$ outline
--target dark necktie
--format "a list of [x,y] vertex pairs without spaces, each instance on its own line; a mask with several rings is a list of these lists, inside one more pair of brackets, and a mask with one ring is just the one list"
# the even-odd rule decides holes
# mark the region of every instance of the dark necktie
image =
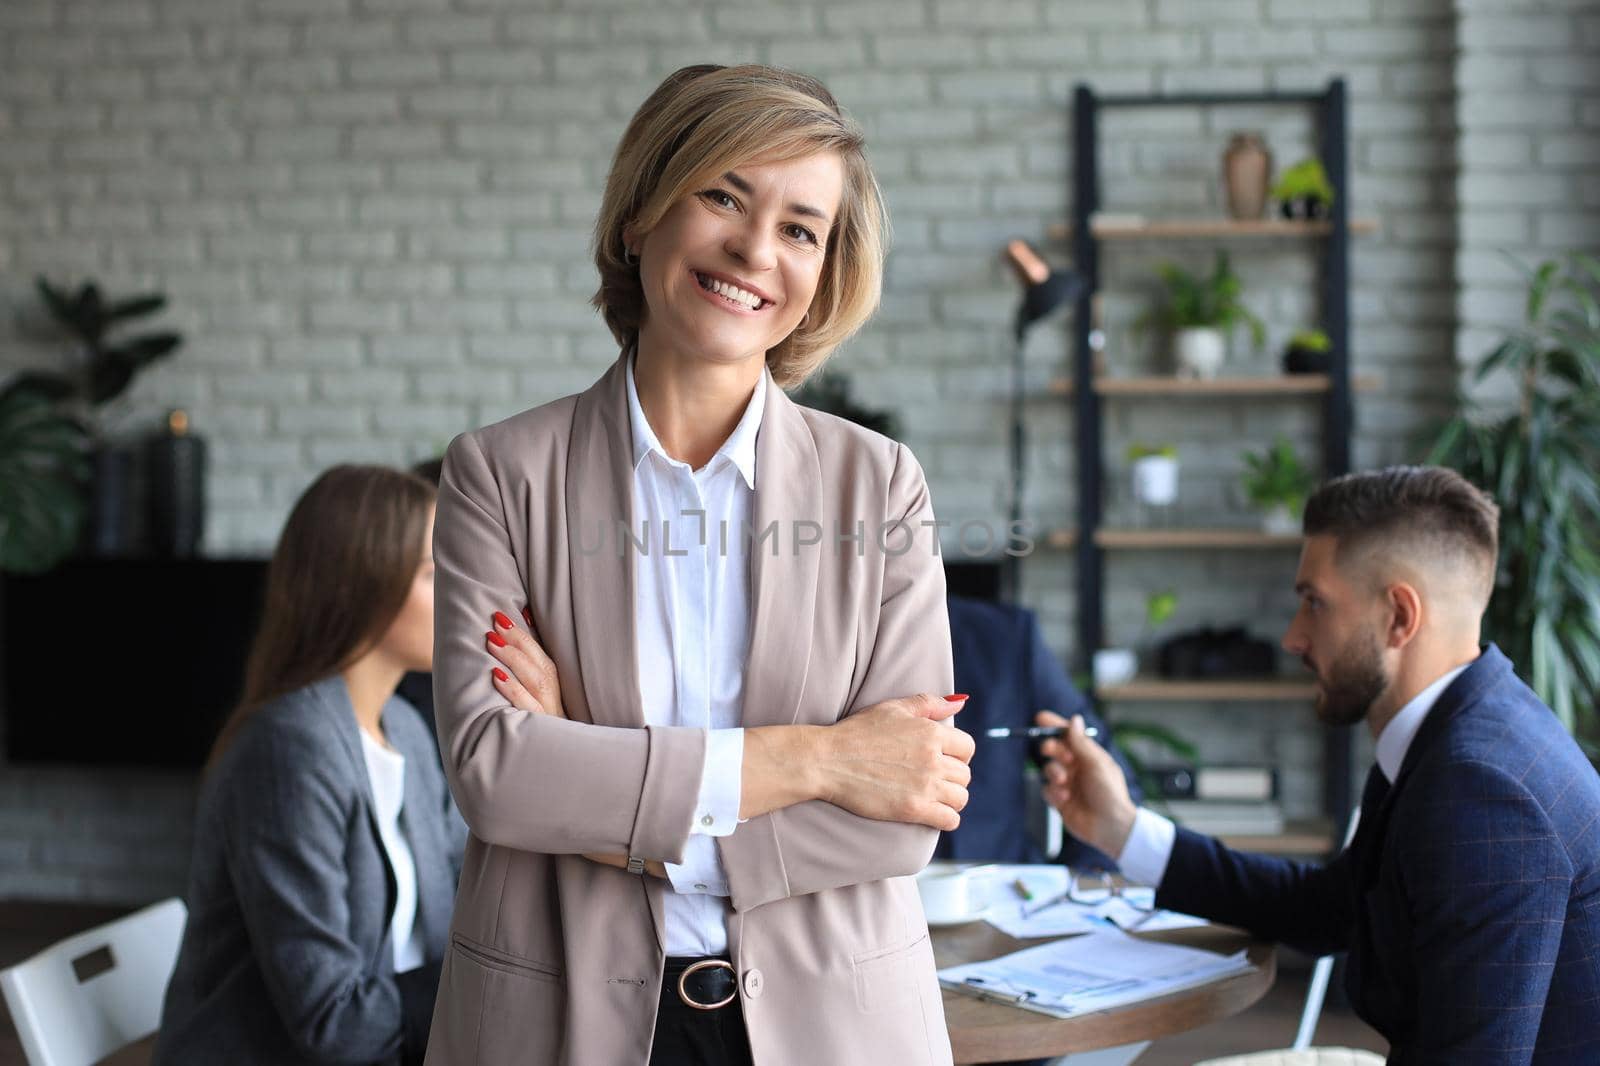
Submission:
[[1354,855],[1360,855],[1377,824],[1379,811],[1390,789],[1389,781],[1379,766],[1375,762],[1369,772],[1364,788],[1360,807],[1358,812],[1359,822],[1348,849]]
[[1382,770],[1375,762],[1369,772],[1361,800],[1361,814],[1363,821],[1369,821],[1375,817],[1379,808],[1389,792],[1390,783]]

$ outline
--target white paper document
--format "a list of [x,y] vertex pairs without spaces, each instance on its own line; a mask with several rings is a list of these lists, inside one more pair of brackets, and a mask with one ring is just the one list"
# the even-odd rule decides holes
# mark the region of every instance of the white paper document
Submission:
[[1054,941],[992,960],[951,967],[939,972],[941,984],[967,993],[1059,1017],[1066,1017],[1120,1006],[1179,991],[1253,969],[1243,951],[1226,957],[1199,949],[1138,939],[1104,926],[1086,934]]

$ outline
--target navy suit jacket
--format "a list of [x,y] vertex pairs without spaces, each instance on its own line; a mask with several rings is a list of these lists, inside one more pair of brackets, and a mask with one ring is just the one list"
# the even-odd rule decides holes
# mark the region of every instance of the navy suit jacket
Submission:
[[1030,611],[1008,604],[949,596],[947,600],[953,650],[955,690],[971,697],[955,719],[957,726],[975,738],[969,799],[957,831],[941,834],[935,857],[955,860],[1025,863],[1060,861],[1076,867],[1116,869],[1113,860],[1067,834],[1060,857],[1047,857],[1026,831],[1024,812],[1038,786],[1029,784],[1023,775],[1030,745],[1023,739],[987,739],[983,730],[995,726],[1024,727],[1032,725],[1035,712],[1048,709],[1067,717],[1078,713],[1100,730],[1099,742],[1110,750],[1123,769],[1136,802],[1142,797],[1127,759],[1111,743],[1109,730],[1068,678],[1058,659],[1046,647],[1038,622]]
[[1180,829],[1157,899],[1159,905],[1231,924],[1318,954],[1348,949],[1347,991],[1358,1013],[1390,1041],[1392,1063],[1600,1064],[1600,776],[1551,713],[1515,675],[1508,660],[1492,645],[1446,689],[1425,719],[1391,788],[1367,791],[1358,832],[1349,849],[1324,868],[1234,852],[1211,839]]

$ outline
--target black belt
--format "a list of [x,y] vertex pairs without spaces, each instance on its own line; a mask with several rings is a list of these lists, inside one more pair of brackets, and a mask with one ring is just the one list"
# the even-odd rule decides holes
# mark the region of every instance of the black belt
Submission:
[[664,989],[671,988],[685,1005],[698,1010],[712,1011],[728,1006],[736,1000],[738,987],[736,971],[729,960],[719,957],[670,957],[666,959],[664,971]]

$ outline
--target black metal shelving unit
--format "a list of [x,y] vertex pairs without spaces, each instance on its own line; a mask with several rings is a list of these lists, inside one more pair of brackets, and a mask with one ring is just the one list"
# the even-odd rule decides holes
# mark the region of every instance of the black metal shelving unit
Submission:
[[[1104,637],[1104,550],[1094,534],[1101,528],[1104,506],[1103,396],[1092,385],[1097,369],[1091,343],[1093,295],[1101,289],[1100,246],[1091,221],[1101,202],[1099,166],[1100,120],[1106,109],[1282,105],[1312,107],[1316,117],[1319,154],[1335,192],[1327,234],[1320,237],[1322,261],[1322,318],[1331,343],[1330,383],[1324,398],[1324,473],[1331,477],[1350,470],[1350,440],[1353,416],[1349,362],[1349,219],[1346,87],[1342,79],[1333,79],[1322,92],[1101,95],[1082,83],[1075,88],[1073,107],[1073,176],[1071,245],[1075,268],[1089,280],[1086,293],[1078,300],[1073,318],[1073,402],[1076,422],[1078,523],[1075,541],[1077,592],[1077,651],[1083,670]],[[1352,745],[1349,731],[1328,729],[1325,736],[1324,808],[1339,840],[1352,806]]]

